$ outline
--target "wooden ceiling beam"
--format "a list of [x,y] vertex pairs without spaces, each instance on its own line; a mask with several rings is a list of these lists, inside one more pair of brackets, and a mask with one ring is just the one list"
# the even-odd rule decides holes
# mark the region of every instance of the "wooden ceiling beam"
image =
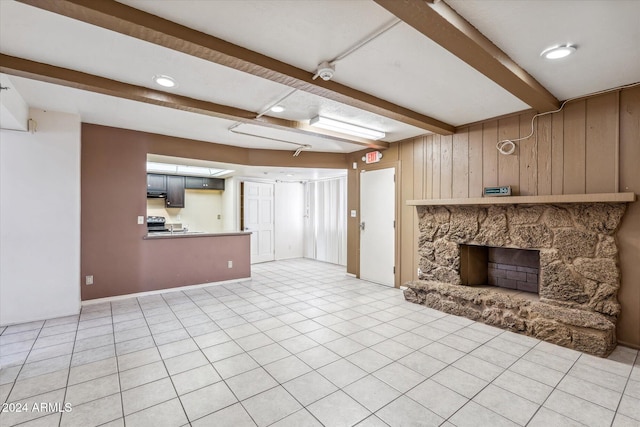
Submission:
[[452,134],[456,128],[451,125],[366,93],[335,82],[319,79],[313,80],[313,73],[293,66],[210,35],[111,0],[18,0],[23,3],[88,23],[225,66],[276,82],[347,105],[436,133],[445,135]]
[[554,110],[559,107],[559,101],[546,89],[487,38],[443,1],[405,0],[373,0],[378,4],[415,29],[435,42],[490,79],[537,111],[544,112]]
[[147,88],[117,81],[94,75],[11,56],[0,53],[0,72],[7,74],[116,97],[190,112],[223,119],[293,132],[299,134],[330,139],[342,143],[348,143],[381,150],[389,148],[389,143],[361,138],[345,138],[336,133],[322,129],[310,128],[305,123],[287,120],[264,115],[258,118],[255,112]]

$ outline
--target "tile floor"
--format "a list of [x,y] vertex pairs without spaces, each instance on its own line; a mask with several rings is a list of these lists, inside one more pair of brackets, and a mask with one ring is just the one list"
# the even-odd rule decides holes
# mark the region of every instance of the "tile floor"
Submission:
[[619,347],[609,359],[601,359],[406,302],[401,291],[347,277],[343,267],[307,260],[291,260],[253,266],[253,280],[85,306],[80,315],[0,328],[0,398],[3,403],[0,426],[157,426],[400,426],[640,426],[640,359],[636,350]]

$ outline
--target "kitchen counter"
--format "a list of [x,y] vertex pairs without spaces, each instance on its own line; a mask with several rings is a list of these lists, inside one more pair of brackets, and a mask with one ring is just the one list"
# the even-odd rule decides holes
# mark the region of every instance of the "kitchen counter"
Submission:
[[157,232],[148,234],[143,237],[144,240],[170,239],[177,238],[188,238],[211,237],[240,236],[245,235],[249,235],[252,233],[247,231],[229,232],[210,233],[202,232],[188,231],[190,232],[175,231],[173,232]]
[[146,291],[251,278],[250,260],[250,246],[251,232],[200,233],[191,231],[186,233],[174,231],[173,235],[169,232],[150,233],[141,239],[141,248],[136,262],[137,274],[145,281],[138,287],[139,291]]

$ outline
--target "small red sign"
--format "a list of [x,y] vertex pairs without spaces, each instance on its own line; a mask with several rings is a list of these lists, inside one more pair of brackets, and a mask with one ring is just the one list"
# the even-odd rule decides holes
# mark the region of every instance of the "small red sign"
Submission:
[[374,152],[370,152],[366,153],[366,158],[365,160],[366,164],[376,163],[379,162],[382,157],[382,153],[378,151],[372,151]]

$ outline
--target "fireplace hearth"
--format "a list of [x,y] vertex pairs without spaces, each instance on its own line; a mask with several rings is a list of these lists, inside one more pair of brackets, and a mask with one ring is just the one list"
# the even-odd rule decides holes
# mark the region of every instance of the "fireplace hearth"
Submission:
[[[524,205],[418,205],[419,229],[420,280],[406,284],[405,299],[450,313],[463,316],[599,356],[606,356],[616,347],[615,327],[620,308],[616,294],[620,285],[615,234],[626,208],[626,203],[552,203]],[[538,293],[539,299],[501,292],[499,287]],[[493,284],[497,288],[474,285]]]

